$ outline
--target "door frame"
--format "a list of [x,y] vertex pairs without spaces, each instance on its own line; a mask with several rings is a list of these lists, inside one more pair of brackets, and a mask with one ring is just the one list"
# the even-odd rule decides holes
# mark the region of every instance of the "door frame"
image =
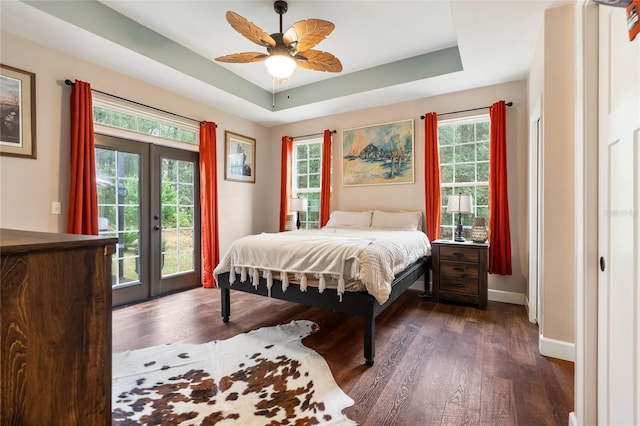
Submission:
[[574,158],[575,176],[574,185],[575,189],[574,202],[576,215],[574,225],[575,261],[574,265],[575,323],[575,341],[574,412],[570,414],[570,424],[597,424],[597,413],[598,289],[598,173],[593,172],[598,170],[599,130],[599,27],[598,6],[589,0],[581,0],[575,7],[576,73],[576,96]]
[[543,188],[543,161],[544,157],[542,109],[542,95],[540,95],[530,116],[529,157],[529,211],[528,215],[529,237],[529,265],[528,280],[529,284],[527,309],[530,323],[539,323],[539,334],[542,335],[542,316],[543,302],[542,298],[543,268],[543,262],[540,261],[543,250],[543,197],[541,196]]

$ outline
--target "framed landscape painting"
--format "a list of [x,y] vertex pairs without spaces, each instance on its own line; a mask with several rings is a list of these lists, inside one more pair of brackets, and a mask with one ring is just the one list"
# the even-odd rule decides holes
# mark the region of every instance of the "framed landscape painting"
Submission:
[[0,155],[30,158],[36,158],[35,117],[35,74],[5,65],[0,64]]
[[343,146],[343,186],[351,186],[414,183],[414,136],[413,119],[409,120],[387,123],[352,129],[344,130],[342,134]]
[[244,182],[255,183],[255,146],[256,140],[248,137],[227,131],[225,131],[225,180]]

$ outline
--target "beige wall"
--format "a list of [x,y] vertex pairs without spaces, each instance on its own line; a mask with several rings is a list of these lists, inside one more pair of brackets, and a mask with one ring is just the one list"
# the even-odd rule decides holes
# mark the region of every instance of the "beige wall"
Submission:
[[[427,112],[433,111],[442,113],[489,105],[501,99],[514,102],[514,106],[507,108],[507,142],[510,220],[512,244],[513,276],[489,275],[489,289],[525,294],[527,285],[528,267],[526,232],[527,198],[527,140],[528,136],[526,82],[520,81],[440,96],[424,98],[416,101],[323,117],[271,128],[271,142],[270,163],[274,165],[271,181],[269,227],[272,231],[277,229],[279,209],[279,173],[281,137],[285,135],[295,136],[319,132],[327,128],[338,130],[333,139],[333,208],[342,210],[385,209],[393,210],[402,209],[424,211],[424,123],[419,117]],[[375,124],[414,118],[415,161],[415,184],[354,187],[342,188],[342,130]],[[472,115],[468,113],[446,118],[453,118]]]
[[[234,239],[248,234],[276,230],[278,225],[279,199],[280,136],[314,133],[329,128],[339,130],[334,137],[333,165],[334,175],[334,209],[366,209],[371,208],[424,210],[424,140],[423,121],[418,117],[428,111],[445,112],[489,105],[500,99],[515,102],[507,111],[508,165],[513,267],[513,276],[489,276],[490,289],[522,294],[526,293],[527,265],[526,245],[527,161],[527,94],[525,81],[515,82],[441,96],[436,96],[405,103],[319,118],[268,129],[254,123],[126,76],[3,32],[0,47],[1,63],[36,72],[38,158],[34,160],[0,157],[0,227],[57,232],[65,231],[69,157],[68,103],[70,88],[63,83],[66,78],[90,82],[93,88],[186,116],[214,121],[218,124],[218,138],[220,217],[220,245],[223,252]],[[341,180],[341,130],[410,118],[414,118],[416,163],[415,184],[343,188]],[[225,129],[256,138],[257,142],[256,184],[229,182],[223,179],[222,143]],[[62,215],[51,215],[52,201],[62,201]]]
[[575,107],[574,22],[574,5],[546,10],[544,26],[539,37],[529,78],[528,95],[530,113],[538,98],[542,97],[543,149],[543,226],[542,233],[544,252],[541,260],[543,272],[542,285],[542,305],[541,332],[546,338],[574,343],[574,162],[574,113]]
[[[4,64],[36,73],[37,160],[0,156],[0,227],[40,231],[65,232],[69,178],[69,87],[64,84],[65,79],[77,79],[91,83],[93,88],[185,116],[217,122],[218,157],[220,165],[218,174],[220,205],[221,249],[225,250],[234,239],[247,234],[261,232],[268,226],[264,210],[267,200],[267,190],[269,171],[269,147],[268,128],[162,89],[31,42],[2,31],[0,45],[0,61]],[[224,181],[223,143],[225,129],[255,138],[257,147],[256,184]],[[62,201],[62,215],[51,215],[52,201]]]

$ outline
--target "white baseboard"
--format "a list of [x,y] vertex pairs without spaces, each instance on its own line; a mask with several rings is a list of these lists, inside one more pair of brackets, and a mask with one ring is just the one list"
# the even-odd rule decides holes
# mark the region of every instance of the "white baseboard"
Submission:
[[545,337],[541,334],[539,337],[539,350],[541,355],[560,359],[568,361],[575,362],[575,344]]
[[493,301],[515,304],[520,305],[526,305],[526,295],[522,293],[509,292],[505,291],[489,289],[488,292],[488,300]]
[[570,411],[569,416],[568,426],[578,426],[578,422],[576,417],[575,412],[571,412]]

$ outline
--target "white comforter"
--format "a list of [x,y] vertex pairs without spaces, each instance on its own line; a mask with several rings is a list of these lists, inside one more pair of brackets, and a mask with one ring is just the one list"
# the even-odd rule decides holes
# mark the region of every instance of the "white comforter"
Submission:
[[320,293],[327,287],[335,287],[340,297],[345,290],[345,282],[358,281],[365,288],[349,287],[350,290],[367,290],[381,305],[387,300],[391,291],[391,285],[396,274],[421,257],[430,255],[431,247],[426,235],[419,231],[349,230],[324,228],[319,230],[294,231],[278,233],[265,233],[240,238],[233,243],[214,271],[215,279],[221,273],[230,272],[229,280],[232,285],[237,279],[243,282],[250,278],[254,285],[258,285],[260,273],[264,276],[270,290],[274,278],[282,280],[283,292],[288,286],[290,273],[299,284],[302,291],[306,291],[307,279],[317,280]]

